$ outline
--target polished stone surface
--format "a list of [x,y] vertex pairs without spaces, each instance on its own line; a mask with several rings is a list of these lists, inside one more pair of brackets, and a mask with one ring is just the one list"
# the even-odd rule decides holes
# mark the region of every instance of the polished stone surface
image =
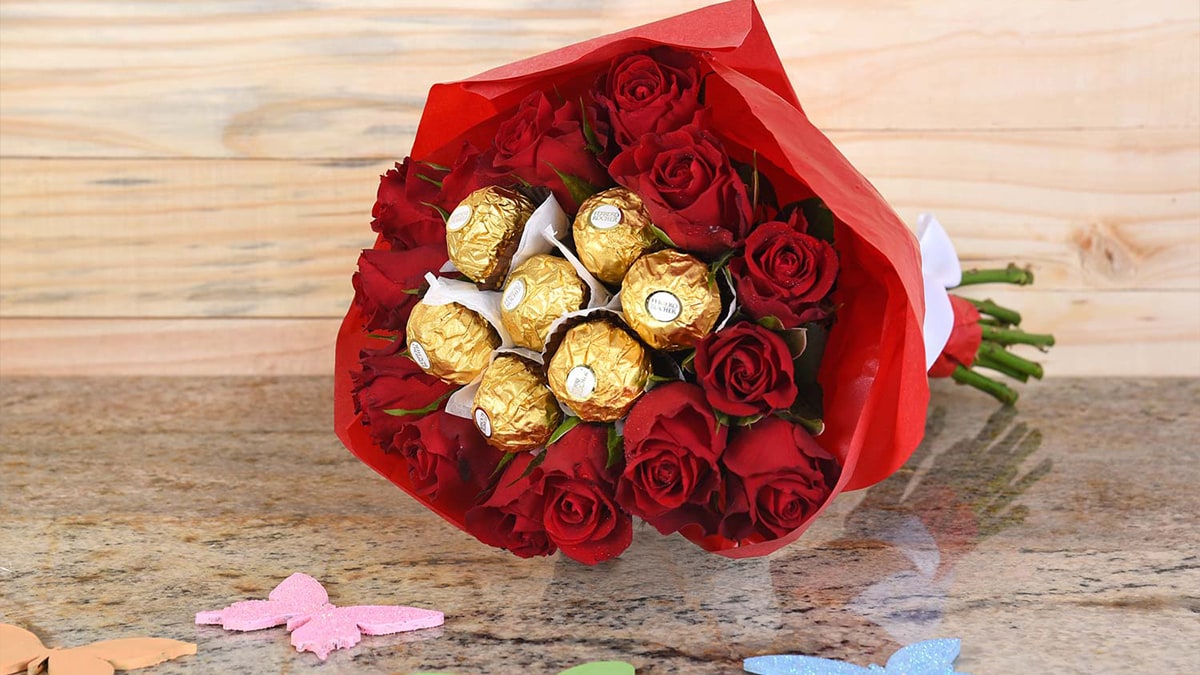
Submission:
[[[317,378],[3,380],[0,403],[0,620],[34,630],[50,647],[141,634],[196,641],[200,653],[144,673],[375,673],[441,669],[462,673],[547,673],[593,659],[627,659],[645,673],[736,673],[744,657],[785,651],[880,664],[902,644],[933,637],[963,638],[959,670],[971,673],[1188,673],[1200,671],[1200,493],[1200,380],[1057,380],[1025,387],[1018,411],[1003,410],[973,391],[938,382],[926,441],[905,470],[870,490],[843,495],[799,542],[767,558],[737,562],[704,553],[683,540],[640,527],[632,548],[616,561],[591,569],[561,557],[525,561],[486,547],[433,516],[348,454],[331,432],[331,382]],[[282,628],[242,634],[192,624],[195,612],[261,596],[295,570],[323,580],[335,604],[409,604],[445,611],[445,627],[401,635],[365,637],[356,649],[333,653],[326,663],[293,651]]]

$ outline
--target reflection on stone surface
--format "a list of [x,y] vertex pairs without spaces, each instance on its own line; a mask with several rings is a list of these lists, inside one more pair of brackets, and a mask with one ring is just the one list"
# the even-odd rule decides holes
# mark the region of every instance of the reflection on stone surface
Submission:
[[844,533],[815,549],[776,559],[771,568],[772,582],[781,603],[804,603],[810,610],[803,613],[805,622],[819,620],[812,612],[836,611],[842,625],[855,625],[855,639],[876,653],[937,636],[953,581],[955,562],[976,547],[981,540],[1023,520],[1029,510],[1015,500],[1051,470],[1053,462],[1047,457],[1022,474],[1022,463],[1042,445],[1042,433],[1017,420],[1016,409],[1002,407],[990,416],[976,434],[962,437],[960,428],[946,432],[947,410],[940,406],[929,413],[925,438],[908,463],[888,479],[868,489],[844,519]]

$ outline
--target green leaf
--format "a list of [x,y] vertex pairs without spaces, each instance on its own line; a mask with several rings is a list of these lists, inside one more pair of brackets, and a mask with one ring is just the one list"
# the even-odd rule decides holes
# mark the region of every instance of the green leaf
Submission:
[[726,251],[712,263],[710,265],[708,277],[708,283],[710,286],[716,283],[717,275],[722,271],[726,269],[729,262],[739,252],[735,249],[730,249]]
[[793,359],[794,360],[803,355],[807,347],[807,329],[802,327],[800,328],[786,329],[778,333],[783,339],[787,345]]
[[562,438],[567,433],[581,422],[581,418],[574,416],[567,416],[564,420],[553,432],[546,443],[547,448]]
[[419,295],[424,291],[420,287],[415,289],[402,289],[402,293],[410,295]]
[[439,189],[443,186],[443,182],[430,177],[423,174],[416,174],[417,178],[425,181],[439,188]]
[[735,425],[741,427],[749,427],[764,418],[765,414],[760,414],[742,417],[739,417],[734,420]]
[[378,339],[382,339],[386,340],[390,342],[395,342],[399,337],[395,335],[390,335],[375,333],[369,333],[366,337]]
[[425,160],[418,160],[418,163],[429,167],[435,170],[440,171],[447,172],[451,171],[451,167],[450,167]]
[[423,415],[430,413],[438,409],[442,402],[446,400],[454,391],[450,391],[443,395],[428,405],[423,408],[414,410],[402,409],[386,409],[382,411],[389,415],[394,416]]
[[672,248],[679,248],[664,231],[652,224],[650,224],[650,230],[661,242]]
[[658,375],[652,373],[648,379],[649,383],[661,383],[674,382],[679,381],[678,378]]
[[726,413],[719,411],[714,411],[718,424],[729,427],[734,425],[734,418]]
[[607,455],[606,470],[615,466],[621,461],[623,455],[623,438],[617,431],[615,425],[610,425],[608,429],[608,434],[606,443],[607,451]]
[[834,218],[832,212],[820,198],[815,197],[800,202],[799,207],[808,225],[807,233],[816,238],[832,243],[834,239]]
[[804,324],[806,346],[804,352],[794,360],[794,367],[797,384],[815,383],[825,348],[828,332],[822,324],[816,323]]
[[559,675],[635,675],[636,671],[633,665],[629,663],[621,661],[597,661],[579,665],[560,672]]
[[536,455],[519,477],[507,486],[511,487],[530,475],[533,471],[545,461],[549,451],[548,448]]
[[587,109],[581,96],[579,100],[580,108],[580,114],[582,125],[582,131],[587,143],[586,148],[594,154],[598,155],[603,151],[593,126],[588,119]]
[[757,320],[757,324],[773,331],[781,331],[785,329],[780,319],[772,315],[768,315]]
[[498,478],[503,471],[515,458],[520,453],[512,452],[506,452],[503,456],[493,471],[491,475],[492,478]]
[[439,206],[435,204],[427,202],[419,202],[423,205],[427,206],[436,210],[441,216],[444,221],[448,220],[450,214],[446,210]]
[[752,213],[757,213],[759,201],[760,185],[760,174],[757,167],[757,151],[754,149],[752,156]]
[[684,358],[681,363],[681,368],[694,371],[694,362],[696,355],[696,351],[692,350]]
[[576,204],[580,204],[588,198],[600,191],[600,189],[578,177],[561,172],[547,161],[547,165],[553,170],[563,183],[567,189],[572,199]]

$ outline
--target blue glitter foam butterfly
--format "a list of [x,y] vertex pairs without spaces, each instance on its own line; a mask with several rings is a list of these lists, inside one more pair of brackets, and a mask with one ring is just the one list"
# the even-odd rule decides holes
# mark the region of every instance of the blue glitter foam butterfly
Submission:
[[966,675],[955,670],[953,664],[960,652],[960,639],[936,639],[915,643],[901,648],[888,659],[886,668],[873,664],[863,667],[839,661],[800,655],[771,655],[744,659],[744,670],[755,675],[857,675],[872,674],[899,675]]

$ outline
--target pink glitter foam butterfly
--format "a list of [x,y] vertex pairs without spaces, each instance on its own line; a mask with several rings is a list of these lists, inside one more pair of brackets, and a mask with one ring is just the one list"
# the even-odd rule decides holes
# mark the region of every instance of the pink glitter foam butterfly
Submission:
[[297,573],[287,578],[269,593],[267,600],[253,600],[237,602],[221,610],[200,612],[195,619],[197,625],[219,625],[228,630],[247,631],[264,629],[285,624],[291,635],[291,644],[299,651],[311,651],[322,661],[333,650],[354,647],[364,635],[382,635],[441,626],[444,622],[443,612],[400,606],[366,606],[336,607],[328,602],[328,593],[317,580],[305,574]]

